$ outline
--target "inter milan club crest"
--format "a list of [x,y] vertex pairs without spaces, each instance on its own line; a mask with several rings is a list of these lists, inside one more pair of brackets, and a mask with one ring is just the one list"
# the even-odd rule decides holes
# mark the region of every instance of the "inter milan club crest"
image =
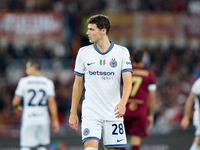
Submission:
[[90,130],[87,128],[86,127],[83,131],[83,135],[86,136],[90,133]]
[[113,58],[110,62],[110,66],[113,68],[115,68],[117,65],[117,61]]

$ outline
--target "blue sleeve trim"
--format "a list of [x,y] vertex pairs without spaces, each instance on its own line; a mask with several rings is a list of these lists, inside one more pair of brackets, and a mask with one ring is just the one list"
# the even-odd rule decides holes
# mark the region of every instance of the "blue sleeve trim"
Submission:
[[55,95],[47,95],[48,99],[50,97],[54,97],[55,99]]
[[16,94],[14,95],[17,96],[21,98],[23,98],[23,96],[20,96]]
[[104,147],[109,148],[116,148],[123,147],[127,147],[127,144],[116,144],[112,145],[104,145]]
[[[22,146],[21,144],[20,147],[25,148],[29,147],[34,149],[34,148],[38,146],[39,145],[31,146],[26,145],[28,146],[24,145]],[[49,145],[50,143],[46,144],[40,144],[41,146],[45,146],[45,147]]]
[[86,137],[88,138],[85,138],[82,140],[82,144],[83,143],[88,140],[92,140],[90,139],[94,140],[98,140],[99,142],[100,139],[96,137]]
[[133,72],[132,69],[133,68],[126,68],[128,69],[124,69],[121,71],[122,73],[127,72]]
[[74,74],[80,76],[85,76],[83,75],[85,74],[81,73],[74,71]]

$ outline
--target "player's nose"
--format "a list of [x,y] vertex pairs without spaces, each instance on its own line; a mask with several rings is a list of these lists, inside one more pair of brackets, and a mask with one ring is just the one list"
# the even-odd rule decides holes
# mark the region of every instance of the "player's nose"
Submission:
[[90,34],[89,30],[85,33],[88,35]]

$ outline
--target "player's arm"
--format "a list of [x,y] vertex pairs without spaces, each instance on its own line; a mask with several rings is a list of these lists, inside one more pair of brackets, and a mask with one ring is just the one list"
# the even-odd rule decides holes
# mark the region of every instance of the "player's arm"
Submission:
[[181,126],[184,130],[185,129],[188,127],[189,123],[191,110],[195,100],[197,98],[197,94],[191,93],[190,94],[187,99],[186,102],[184,111],[184,115],[181,121]]
[[127,103],[132,87],[132,73],[130,72],[125,72],[123,73],[122,74],[123,82],[123,86],[122,97],[120,101],[115,108],[115,110],[114,110],[116,113],[115,112],[116,118],[118,118],[122,117],[125,113],[125,109],[126,109],[125,107]]
[[72,97],[71,107],[69,120],[69,124],[71,128],[77,131],[78,131],[78,121],[79,121],[78,119],[77,110],[80,99],[82,94],[83,88],[83,76],[79,76],[77,75],[76,74],[75,79],[73,86]]
[[57,105],[54,97],[49,97],[48,100],[49,109],[51,114],[52,124],[52,129],[54,133],[57,133],[59,130],[59,122],[58,118]]
[[19,106],[21,99],[21,97],[20,97],[16,95],[15,95],[12,101],[12,104],[15,110],[21,110],[21,107]]
[[155,100],[156,96],[156,90],[151,90],[150,92],[149,90],[148,97],[148,114],[147,119],[148,125],[148,129],[151,129],[153,125],[154,115]]

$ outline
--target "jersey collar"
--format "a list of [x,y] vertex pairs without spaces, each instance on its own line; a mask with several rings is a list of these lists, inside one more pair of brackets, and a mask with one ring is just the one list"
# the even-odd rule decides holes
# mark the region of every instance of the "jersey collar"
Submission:
[[111,51],[114,46],[114,44],[111,40],[110,42],[111,44],[109,48],[106,52],[102,53],[97,47],[95,42],[94,45],[94,49],[99,53],[103,55],[104,55]]
[[31,76],[36,77],[40,77],[42,75],[28,75]]

